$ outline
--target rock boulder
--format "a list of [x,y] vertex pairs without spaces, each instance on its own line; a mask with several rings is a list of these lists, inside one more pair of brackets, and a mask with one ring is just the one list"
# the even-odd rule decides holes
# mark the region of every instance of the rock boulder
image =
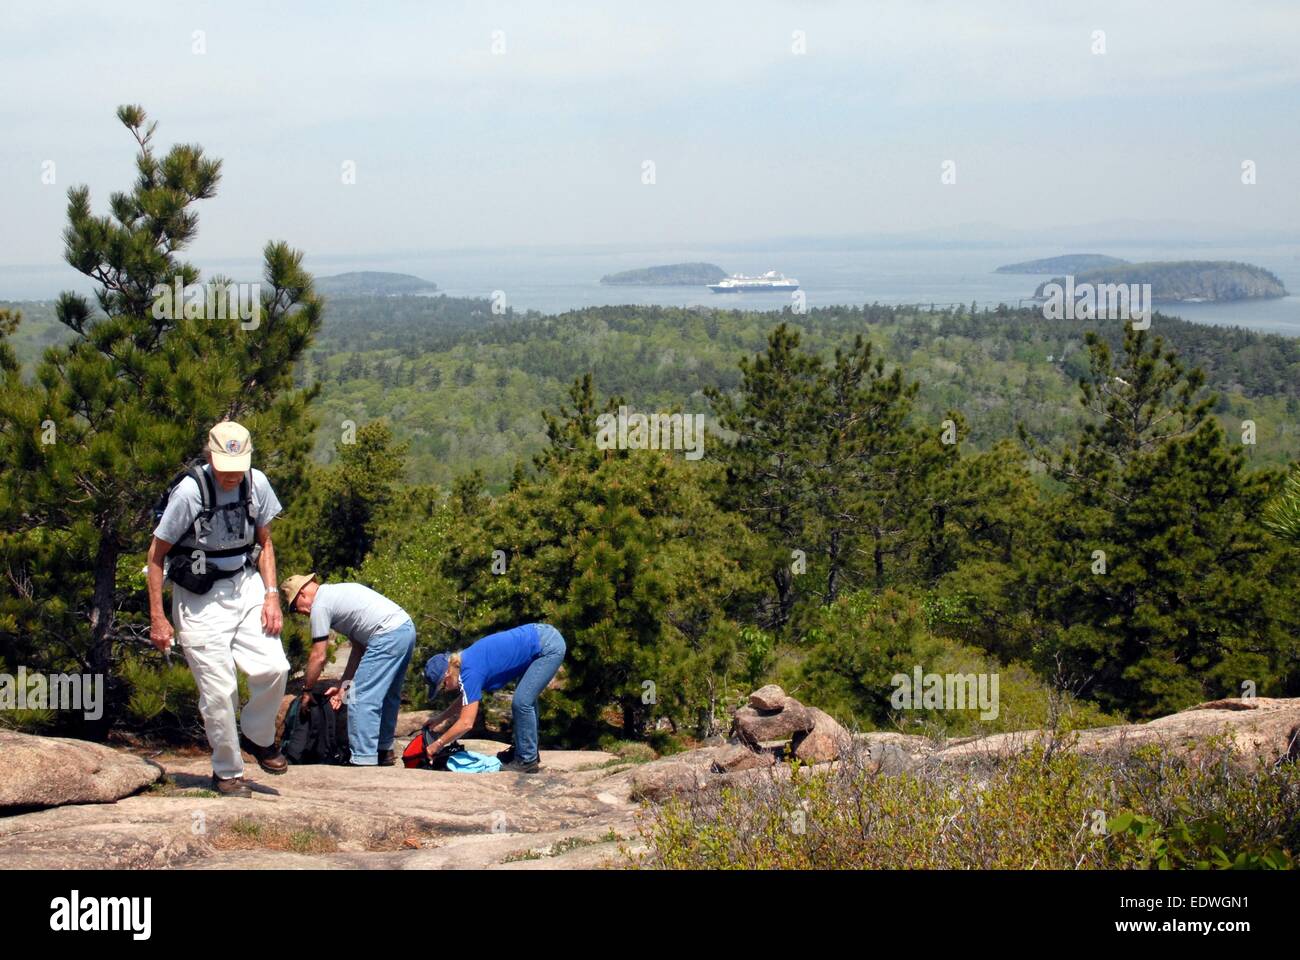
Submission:
[[89,803],[110,803],[132,794],[160,779],[163,773],[161,768],[135,756],[97,743],[64,738],[36,736],[0,729],[0,813],[21,808],[36,808]]
[[763,742],[788,740],[798,734],[813,730],[814,720],[807,708],[793,698],[787,696],[778,710],[760,710],[753,707],[741,707],[736,711],[734,729],[736,734],[742,741],[755,746]]
[[646,800],[654,802],[662,802],[675,795],[691,792],[701,788],[704,782],[700,771],[696,766],[682,761],[669,759],[644,764],[632,775],[630,796],[631,800]]
[[[1212,738],[1221,738],[1238,756],[1247,761],[1262,760],[1269,763],[1300,758],[1300,698],[1249,698],[1211,701],[1144,723],[1081,730],[1066,737],[1064,745],[1083,755],[1098,755],[1146,744],[1156,744],[1175,751],[1195,750]],[[1013,753],[1047,737],[1044,731],[1032,731],[999,734],[962,741],[937,752],[934,757],[943,762],[962,762]]]
[[810,763],[820,763],[836,760],[852,746],[852,736],[837,721],[819,709],[808,707],[806,711],[812,720],[811,730],[794,735],[792,742],[793,754],[800,760]]
[[715,773],[725,773],[771,766],[776,762],[776,756],[772,750],[755,750],[739,744],[725,748],[714,758],[711,769]]
[[769,684],[750,694],[748,705],[760,711],[774,711],[779,710],[784,706],[787,696],[780,686],[773,684]]

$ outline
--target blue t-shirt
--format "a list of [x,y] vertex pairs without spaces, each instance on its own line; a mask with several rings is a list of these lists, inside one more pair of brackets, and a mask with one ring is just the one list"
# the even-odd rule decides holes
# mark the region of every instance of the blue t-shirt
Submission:
[[480,639],[463,651],[459,681],[463,704],[467,705],[481,700],[483,693],[498,689],[523,675],[531,663],[540,654],[540,641],[536,624],[526,624],[512,629],[488,635]]

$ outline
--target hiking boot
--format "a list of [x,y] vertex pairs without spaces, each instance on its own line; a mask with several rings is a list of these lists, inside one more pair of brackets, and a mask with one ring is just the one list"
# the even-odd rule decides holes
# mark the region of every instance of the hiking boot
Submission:
[[241,749],[254,757],[263,771],[275,775],[286,773],[288,767],[288,762],[281,752],[278,745],[274,743],[266,747],[262,747],[255,744],[245,736],[241,735],[240,740]]
[[397,762],[397,757],[395,749],[389,749],[378,752],[378,765],[386,767],[396,766]]
[[232,797],[251,798],[252,791],[242,777],[224,779],[212,774],[212,789],[222,797]]
[[502,763],[502,771],[521,773],[524,774],[534,774],[540,772],[541,767],[539,758],[526,762],[517,758],[507,763]]
[[505,750],[501,751],[496,754],[496,759],[504,766],[514,762],[516,753],[513,745]]

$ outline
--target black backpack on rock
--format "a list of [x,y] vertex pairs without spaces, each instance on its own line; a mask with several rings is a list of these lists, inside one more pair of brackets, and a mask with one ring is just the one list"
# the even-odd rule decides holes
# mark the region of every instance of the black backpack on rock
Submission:
[[347,704],[336,710],[326,697],[313,694],[311,703],[305,712],[301,709],[301,697],[297,695],[286,714],[281,750],[291,764],[347,764],[350,760],[350,751],[347,733]]

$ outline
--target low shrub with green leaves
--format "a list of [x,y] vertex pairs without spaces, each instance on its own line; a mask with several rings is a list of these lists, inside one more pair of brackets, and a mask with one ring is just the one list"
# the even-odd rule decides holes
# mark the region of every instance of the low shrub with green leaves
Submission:
[[1042,745],[967,770],[928,765],[908,774],[887,775],[877,771],[863,752],[827,770],[798,766],[788,778],[777,767],[745,786],[709,790],[648,808],[639,825],[646,851],[628,855],[632,866],[672,869],[990,869],[1291,868],[1300,845],[1300,770],[1294,765],[1246,765],[1218,744],[1189,759],[1147,746],[1101,760]]

